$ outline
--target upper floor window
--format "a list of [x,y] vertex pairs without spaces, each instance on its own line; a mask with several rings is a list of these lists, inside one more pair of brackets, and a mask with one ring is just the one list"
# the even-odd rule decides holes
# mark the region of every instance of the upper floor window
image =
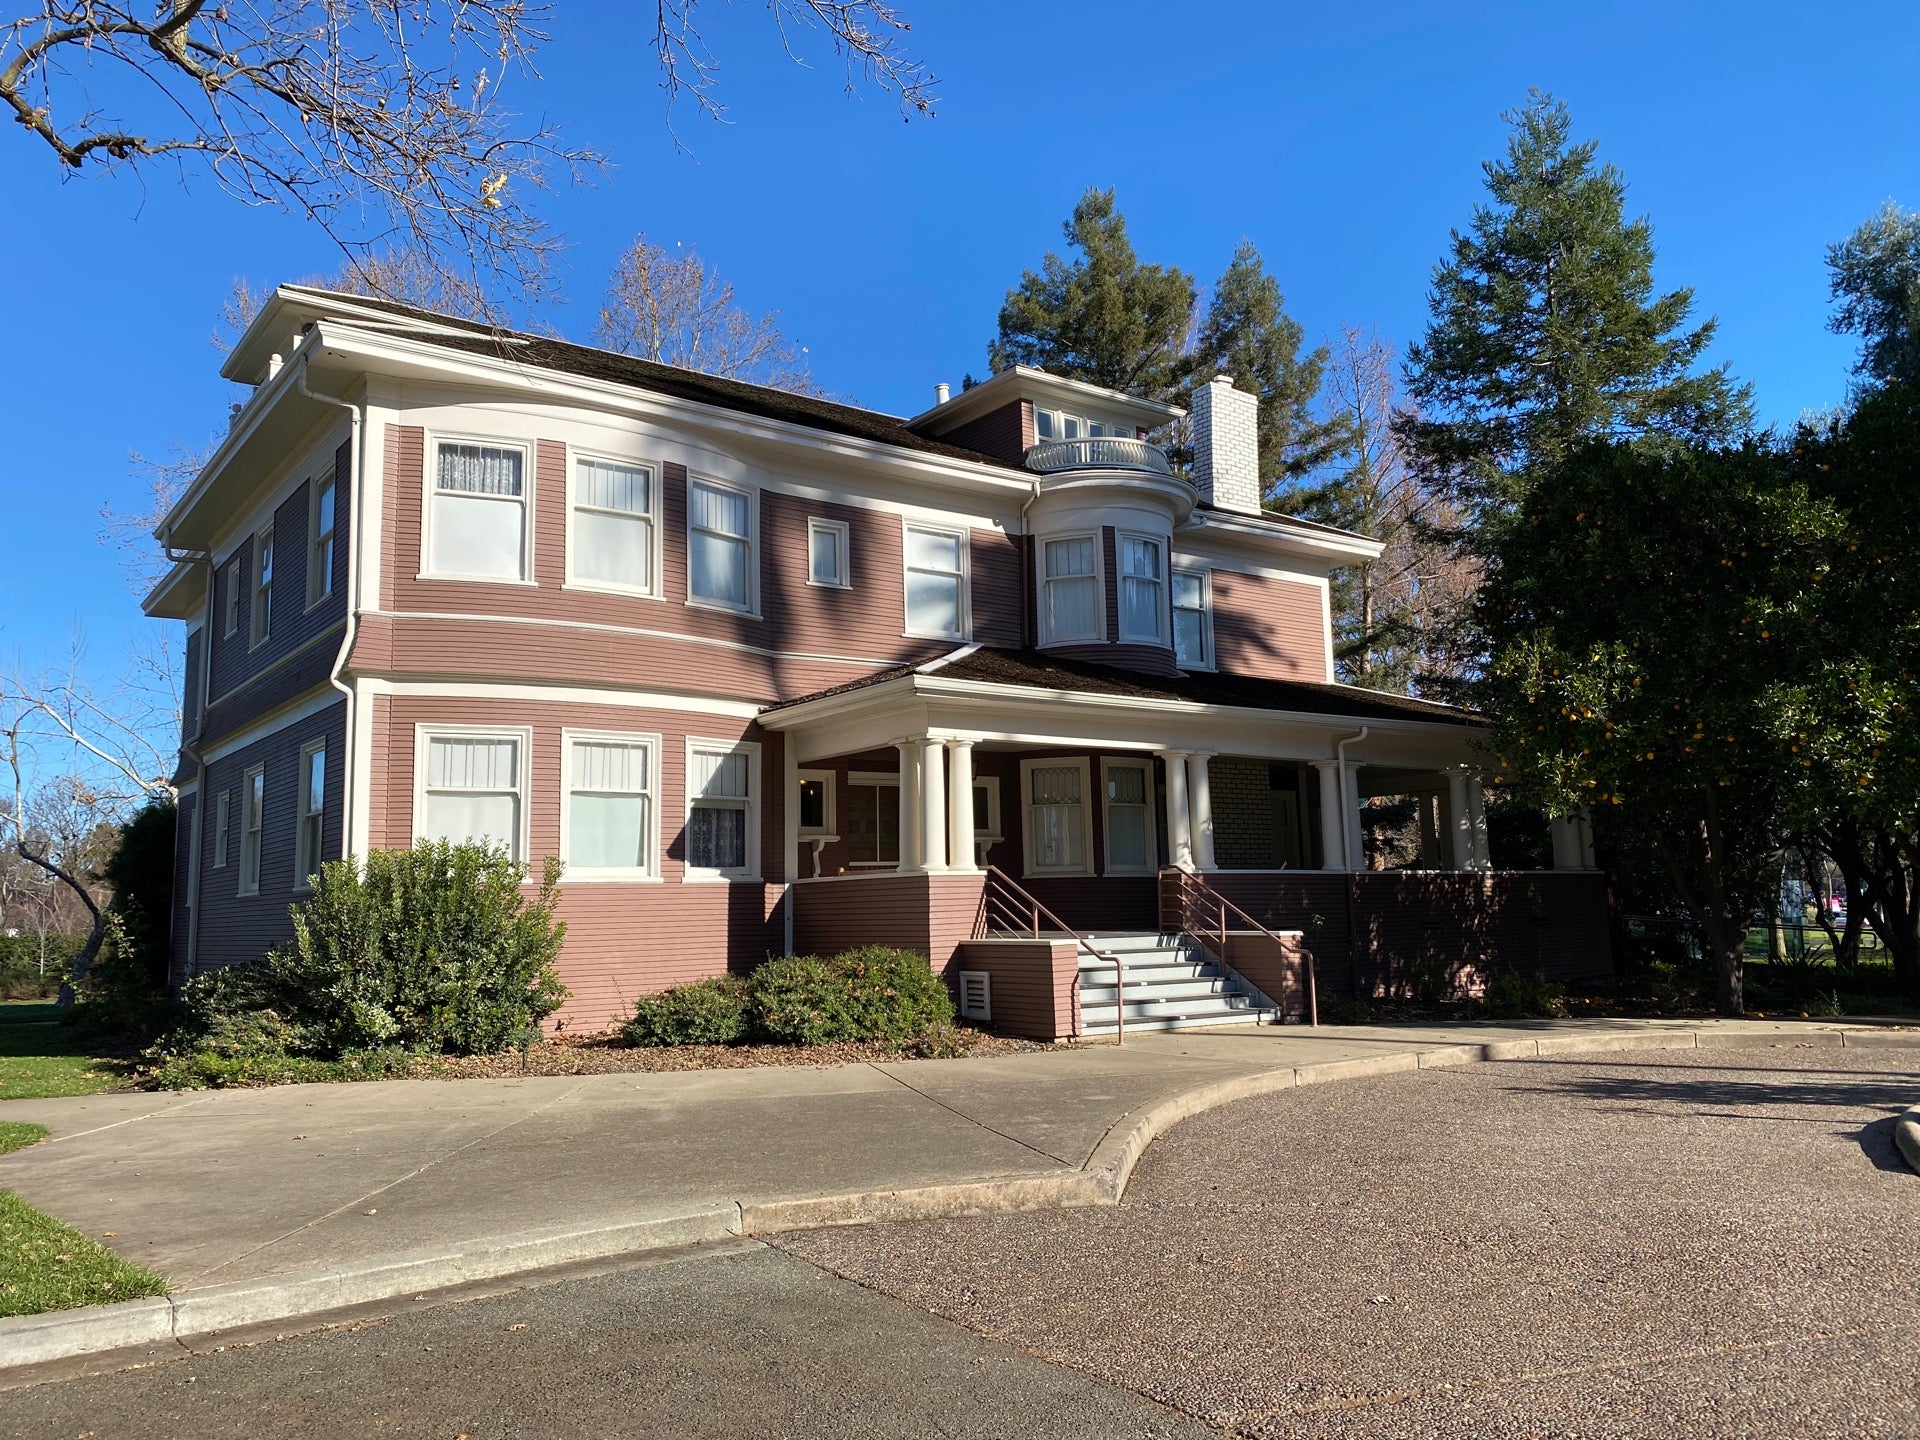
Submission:
[[689,599],[750,613],[753,604],[752,583],[752,505],[747,493],[707,480],[691,480],[689,487]]
[[325,741],[313,741],[302,749],[298,801],[298,828],[296,842],[295,889],[305,889],[322,860],[326,764]]
[[966,584],[967,538],[964,531],[907,524],[905,528],[906,631],[909,635],[964,639],[967,631],[967,603]]
[[848,557],[849,545],[849,527],[846,522],[811,517],[808,521],[808,553],[809,583],[817,586],[846,588],[850,585]]
[[659,740],[657,736],[567,732],[564,737],[566,786],[562,857],[571,878],[641,879],[654,877]]
[[1037,441],[1062,440],[1110,436],[1136,438],[1137,432],[1134,426],[1096,419],[1066,411],[1035,407],[1035,433]]
[[513,859],[522,859],[525,806],[525,756],[530,748],[530,734],[523,729],[492,731],[449,729],[420,729],[417,762],[420,779],[415,807],[415,839],[441,839],[454,843],[474,841],[504,846]]
[[600,586],[647,595],[655,594],[655,474],[645,467],[583,457],[576,460],[569,546],[570,580],[584,585]]
[[330,475],[314,482],[310,522],[311,542],[308,567],[307,600],[310,606],[331,595],[333,587],[335,536],[336,483],[334,477]]
[[526,580],[528,521],[524,451],[515,447],[444,441],[439,443],[434,483],[428,515],[428,572],[438,577],[508,581]]
[[264,767],[257,765],[248,769],[243,776],[241,795],[240,852],[238,893],[243,896],[258,895],[260,882],[264,807]]
[[758,872],[759,746],[689,740],[687,774],[688,807],[686,863],[689,872],[704,872],[706,877],[751,878]]
[[1097,574],[1095,537],[1089,535],[1046,540],[1044,547],[1043,607],[1044,635],[1045,641],[1092,640],[1099,638],[1099,586]]
[[270,637],[272,616],[272,591],[274,575],[274,536],[270,528],[256,535],[254,543],[254,586],[251,611],[250,646],[257,647]]
[[230,792],[223,789],[217,795],[215,811],[212,866],[216,868],[225,868],[228,863],[228,853],[230,818]]
[[241,561],[237,555],[225,566],[222,638],[233,636],[239,630]]
[[1121,581],[1119,603],[1121,640],[1164,645],[1166,604],[1164,545],[1159,539],[1124,534],[1119,537]]
[[1207,669],[1212,667],[1208,574],[1204,571],[1176,569],[1172,573],[1172,602],[1175,652],[1177,664],[1186,669]]

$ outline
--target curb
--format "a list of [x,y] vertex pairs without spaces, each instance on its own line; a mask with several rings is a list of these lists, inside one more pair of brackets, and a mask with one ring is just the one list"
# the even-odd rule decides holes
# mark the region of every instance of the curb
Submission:
[[1914,1106],[1895,1119],[1893,1134],[1896,1147],[1911,1168],[1920,1173],[1920,1106]]
[[[1123,1117],[1108,1130],[1080,1169],[1055,1175],[1017,1176],[913,1188],[758,1202],[730,1202],[651,1212],[617,1222],[493,1237],[312,1272],[185,1290],[173,1295],[0,1320],[0,1375],[9,1369],[99,1353],[202,1339],[249,1326],[318,1316],[360,1304],[410,1296],[581,1262],[632,1257],[696,1244],[817,1228],[1117,1205],[1147,1146],[1181,1120],[1230,1103],[1298,1087],[1435,1068],[1580,1054],[1654,1049],[1920,1047],[1920,1032],[1826,1031],[1751,1033],[1686,1030],[1579,1034],[1434,1046],[1384,1055],[1277,1068],[1202,1085]],[[1909,1163],[1920,1171],[1920,1106],[1896,1121],[1895,1142]]]

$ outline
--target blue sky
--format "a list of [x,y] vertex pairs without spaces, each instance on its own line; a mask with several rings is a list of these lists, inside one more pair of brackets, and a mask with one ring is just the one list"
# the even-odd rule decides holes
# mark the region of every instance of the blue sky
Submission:
[[[1694,285],[1700,311],[1721,321],[1714,354],[1755,385],[1761,419],[1777,423],[1842,396],[1851,346],[1828,332],[1823,251],[1889,196],[1920,207],[1920,14],[1909,4],[1385,4],[1302,8],[1260,2],[1181,7],[1141,0],[905,0],[914,46],[942,77],[938,117],[904,124],[889,97],[844,95],[837,63],[820,51],[811,70],[791,65],[753,0],[712,7],[707,34],[723,63],[728,125],[680,116],[690,158],[668,140],[639,6],[561,0],[538,84],[515,81],[517,102],[610,154],[615,166],[596,187],[549,196],[545,211],[567,238],[566,303],[544,313],[564,334],[589,339],[603,279],[632,234],[699,246],[754,308],[778,308],[824,383],[873,407],[911,414],[929,404],[933,383],[983,371],[1001,296],[1048,248],[1086,185],[1115,186],[1141,255],[1214,278],[1243,236],[1257,243],[1310,335],[1370,324],[1402,344],[1422,327],[1429,270],[1481,195],[1480,162],[1505,144],[1499,116],[1536,84],[1555,91],[1629,181],[1629,208],[1653,218],[1662,286]],[[201,181],[185,192],[169,178],[60,181],[50,160],[10,126],[0,138],[0,259],[12,342],[0,350],[0,388],[14,441],[0,559],[0,665],[58,656],[83,628],[94,665],[108,669],[142,623],[113,555],[97,541],[100,506],[138,503],[128,455],[201,440],[222,424],[228,396],[208,334],[233,276],[270,282],[336,267],[324,238],[282,215],[239,208]]]

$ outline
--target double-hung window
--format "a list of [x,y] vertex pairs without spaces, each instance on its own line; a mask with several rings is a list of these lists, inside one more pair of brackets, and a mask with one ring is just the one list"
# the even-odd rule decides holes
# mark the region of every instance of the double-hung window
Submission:
[[655,861],[659,740],[658,736],[568,731],[564,737],[566,787],[562,858],[570,877],[590,879],[651,879],[658,873]]
[[1049,642],[1099,639],[1100,612],[1095,538],[1090,535],[1045,540],[1044,548],[1043,612],[1046,638]]
[[262,766],[253,766],[243,776],[241,794],[240,855],[238,893],[244,897],[259,894],[264,810],[264,770]]
[[1172,572],[1172,604],[1176,661],[1183,669],[1207,669],[1212,667],[1208,574],[1203,571],[1177,569]]
[[311,877],[320,867],[322,854],[326,777],[326,750],[324,741],[314,741],[304,747],[301,753],[298,800],[298,826],[296,844],[295,889],[306,889]]
[[853,772],[848,777],[846,822],[850,865],[863,868],[898,865],[900,859],[899,812],[900,785],[897,774]]
[[228,862],[230,812],[230,792],[223,789],[217,794],[214,815],[213,857],[212,862],[213,868],[225,868]]
[[577,584],[649,595],[655,594],[655,474],[647,467],[583,457],[575,464],[570,537],[570,579]]
[[1090,874],[1087,813],[1088,761],[1082,760],[1021,761],[1023,811],[1026,815],[1027,846],[1026,869],[1029,874]]
[[240,605],[241,563],[237,556],[228,562],[224,570],[223,613],[222,638],[234,636],[239,629]]
[[753,609],[752,510],[750,498],[745,492],[707,480],[690,480],[688,496],[689,599],[748,613]]
[[414,830],[416,839],[442,839],[453,843],[478,842],[505,848],[512,859],[520,860],[524,855],[525,767],[531,736],[524,730],[423,730],[419,732],[420,789]]
[[250,647],[258,647],[266,642],[271,632],[274,567],[274,536],[271,528],[258,532],[254,541],[254,582],[251,612]]
[[687,871],[700,877],[753,878],[758,872],[758,838],[759,746],[688,740],[687,753],[688,818],[686,836]]
[[967,632],[967,597],[966,588],[967,538],[964,531],[907,524],[904,531],[906,602],[906,631],[910,635],[964,640]]
[[308,561],[307,602],[311,607],[332,594],[335,546],[336,480],[331,474],[313,482],[313,496],[310,533],[312,537]]
[[525,580],[528,525],[525,452],[517,447],[442,440],[438,445],[429,517],[429,572],[438,577],[518,582]]
[[1105,796],[1106,874],[1151,874],[1156,870],[1157,847],[1153,815],[1153,798],[1150,760],[1109,760],[1102,763]]
[[817,518],[808,519],[808,572],[810,585],[848,589],[850,584],[848,559],[849,543],[849,527],[847,522]]
[[1120,566],[1120,638],[1124,641],[1164,644],[1166,639],[1166,596],[1164,543],[1150,537],[1123,534],[1119,536]]

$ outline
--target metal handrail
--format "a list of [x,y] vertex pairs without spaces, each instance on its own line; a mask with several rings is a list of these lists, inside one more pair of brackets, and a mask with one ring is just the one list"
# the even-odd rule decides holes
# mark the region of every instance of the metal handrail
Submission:
[[1164,449],[1150,442],[1121,436],[1106,436],[1043,441],[1030,448],[1025,455],[1026,468],[1041,473],[1081,469],[1128,469],[1169,476],[1173,473]]
[[[1182,921],[1186,919],[1187,900],[1185,891],[1190,884],[1219,906],[1218,923],[1220,961],[1227,963],[1227,919],[1229,912],[1269,939],[1284,952],[1285,944],[1281,937],[1195,873],[1176,867],[1166,867],[1159,873],[1162,884],[1170,876],[1177,877],[1182,890]],[[1317,980],[1312,952],[1303,944],[1302,954],[1305,965],[1305,999],[1309,1025],[1317,1029]]]
[[[1037,939],[1041,937],[1040,920],[1044,920],[1097,960],[1111,964],[1116,974],[1115,1044],[1124,1044],[1124,965],[1118,954],[1098,949],[1085,937],[1064,922],[1003,871],[990,864],[986,868],[987,884],[983,893],[981,923],[983,931],[991,931],[997,907],[1004,929],[1018,933],[1023,930]],[[1005,893],[995,892],[996,881]]]

